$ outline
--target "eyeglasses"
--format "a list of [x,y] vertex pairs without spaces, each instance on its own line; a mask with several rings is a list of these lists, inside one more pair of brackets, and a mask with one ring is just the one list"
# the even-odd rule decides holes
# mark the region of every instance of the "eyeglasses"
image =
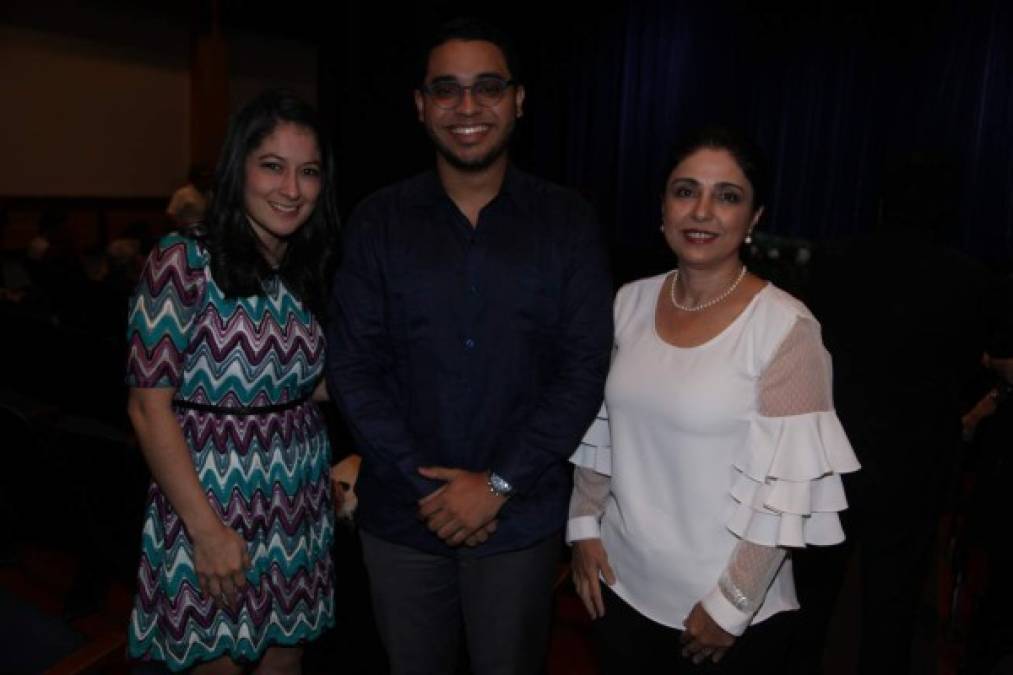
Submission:
[[422,91],[428,95],[438,107],[445,109],[454,109],[462,102],[465,90],[470,90],[473,98],[477,104],[483,107],[492,107],[500,101],[507,89],[516,83],[512,80],[506,80],[496,77],[485,77],[477,79],[472,85],[465,86],[453,80],[441,80],[422,86]]

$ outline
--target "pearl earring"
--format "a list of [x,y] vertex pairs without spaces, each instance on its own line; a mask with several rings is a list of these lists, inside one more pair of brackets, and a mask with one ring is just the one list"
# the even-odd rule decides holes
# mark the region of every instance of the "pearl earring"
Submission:
[[744,244],[748,245],[752,244],[752,236],[751,232],[752,231],[748,232],[744,239]]

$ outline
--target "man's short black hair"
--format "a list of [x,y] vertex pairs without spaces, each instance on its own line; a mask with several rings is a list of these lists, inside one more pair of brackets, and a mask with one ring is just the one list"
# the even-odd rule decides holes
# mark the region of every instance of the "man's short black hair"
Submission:
[[436,30],[424,43],[419,55],[415,80],[416,86],[424,85],[430,53],[437,47],[451,40],[476,41],[487,41],[499,48],[503,55],[512,80],[519,83],[522,81],[520,60],[511,38],[497,26],[487,20],[477,17],[458,17],[442,24]]

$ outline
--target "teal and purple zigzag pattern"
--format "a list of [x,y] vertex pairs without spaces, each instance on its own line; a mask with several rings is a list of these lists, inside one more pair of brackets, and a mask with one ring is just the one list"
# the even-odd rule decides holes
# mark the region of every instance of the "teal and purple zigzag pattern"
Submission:
[[[151,486],[143,531],[137,595],[129,629],[131,655],[139,658],[161,660],[174,671],[226,654],[237,660],[255,660],[274,644],[294,644],[315,637],[335,621],[330,550],[334,534],[329,474],[330,450],[322,418],[314,403],[304,403],[285,410],[247,416],[183,409],[176,412],[199,480],[214,511],[246,540],[252,562],[237,610],[219,610],[199,591],[191,543],[181,521],[156,484]],[[323,371],[324,341],[319,323],[280,282],[268,283],[263,296],[227,300],[210,275],[206,253],[193,241],[174,234],[162,240],[149,259],[130,310],[127,383],[134,387],[173,386],[178,398],[222,407],[265,406],[306,396]]]
[[299,397],[319,379],[323,365],[324,338],[321,326],[277,278],[267,283],[263,295],[228,300],[210,275],[206,255],[196,242],[177,235],[170,235],[151,253],[131,305],[128,324],[128,383],[132,386],[176,386],[182,399],[225,405],[234,400],[240,405],[265,405]]
[[200,411],[184,410],[178,412],[177,416],[191,450],[198,454],[208,452],[225,453],[212,458],[218,462],[244,463],[254,460],[243,456],[251,453],[272,451],[277,448],[283,450],[292,446],[315,442],[326,438],[325,429],[320,413],[314,404],[308,402],[285,411],[261,415],[235,416],[205,413]]
[[[333,571],[330,558],[326,556],[313,567],[300,570],[290,578],[272,567],[243,588],[236,609],[220,610],[193,584],[185,582],[174,596],[154,591],[147,599],[157,610],[146,613],[138,604],[130,616],[129,651],[133,658],[163,661],[173,671],[185,670],[200,662],[226,655],[237,661],[255,661],[272,645],[292,645],[315,637],[334,624]],[[141,572],[140,585],[150,583],[154,589],[158,589],[157,578]]]
[[[263,548],[264,555],[286,567],[304,565],[307,559],[326,552],[332,532],[329,511],[331,507],[330,486],[328,480],[319,480],[301,489],[296,495],[286,494],[281,485],[276,484],[267,490],[255,490],[248,499],[237,487],[223,504],[209,493],[209,501],[225,523],[245,537],[250,542],[251,556],[256,549]],[[189,560],[190,543],[180,520],[175,514],[162,512],[162,521],[157,527],[149,519],[142,532],[142,547],[148,559],[164,567],[164,581],[174,587],[182,580],[174,573],[179,562],[176,558],[182,551]],[[153,495],[154,500],[164,499],[161,495]],[[254,567],[261,561],[253,559]],[[161,511],[164,505],[155,508]]]
[[[246,538],[252,563],[237,612],[216,609],[199,591],[192,546],[182,522],[156,484],[152,485],[143,533],[137,595],[130,625],[130,651],[134,657],[164,661],[173,671],[188,668],[198,662],[228,653],[234,659],[254,660],[273,644],[292,644],[311,638],[333,623],[333,587],[330,551],[333,540],[332,504],[326,452],[302,453],[294,466],[288,466],[282,453],[247,453],[248,462],[226,463],[233,468],[220,475],[217,469],[203,471],[202,478],[210,505],[227,524]],[[219,478],[209,482],[203,476],[215,473]]]
[[179,356],[189,343],[189,332],[197,308],[201,302],[205,285],[207,261],[189,241],[177,235],[171,235],[159,242],[148,258],[131,302],[128,318],[128,341],[127,384],[133,386],[159,386],[178,385],[182,372],[182,361]]

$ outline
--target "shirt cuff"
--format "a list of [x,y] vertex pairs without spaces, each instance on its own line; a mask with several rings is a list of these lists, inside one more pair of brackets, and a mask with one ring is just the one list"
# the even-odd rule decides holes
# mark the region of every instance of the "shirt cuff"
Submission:
[[702,607],[719,626],[729,633],[735,636],[741,636],[750,624],[754,613],[744,613],[736,607],[725,597],[717,585],[710,593],[701,600]]
[[598,517],[593,515],[581,516],[568,520],[566,531],[566,542],[568,545],[577,540],[600,538],[600,525]]

